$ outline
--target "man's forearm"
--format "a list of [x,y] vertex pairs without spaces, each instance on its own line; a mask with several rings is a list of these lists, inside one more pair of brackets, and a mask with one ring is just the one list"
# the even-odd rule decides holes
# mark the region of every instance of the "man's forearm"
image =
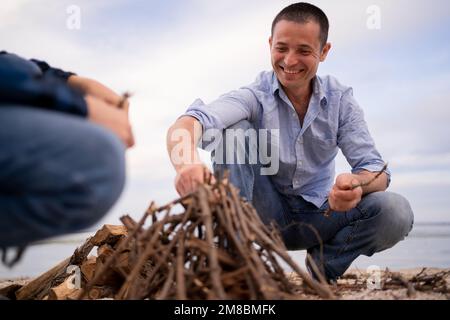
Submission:
[[202,134],[202,127],[199,121],[192,117],[187,116],[179,119],[169,128],[167,135],[167,148],[171,162],[177,172],[183,167],[187,165],[197,164],[201,164],[200,156],[197,150],[197,146]]
[[103,100],[108,103],[115,106],[119,105],[122,98],[117,94],[109,88],[99,82],[95,80],[75,75],[73,75],[68,78],[68,83],[71,87],[76,89],[87,95],[91,95]]

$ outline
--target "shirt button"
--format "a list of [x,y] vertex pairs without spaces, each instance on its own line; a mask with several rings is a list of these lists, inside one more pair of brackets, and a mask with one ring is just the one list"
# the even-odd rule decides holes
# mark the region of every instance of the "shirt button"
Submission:
[[298,161],[298,165],[300,166],[304,164],[303,163],[302,161]]

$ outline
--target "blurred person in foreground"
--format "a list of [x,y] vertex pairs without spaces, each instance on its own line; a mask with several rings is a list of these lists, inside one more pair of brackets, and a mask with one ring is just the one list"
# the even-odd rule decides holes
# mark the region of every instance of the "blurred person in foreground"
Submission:
[[135,144],[128,116],[128,101],[97,81],[55,68],[40,60],[28,60],[2,50],[0,56],[0,248],[24,247],[31,242],[80,230],[92,225],[103,217],[118,199],[123,189],[125,181],[125,150]]

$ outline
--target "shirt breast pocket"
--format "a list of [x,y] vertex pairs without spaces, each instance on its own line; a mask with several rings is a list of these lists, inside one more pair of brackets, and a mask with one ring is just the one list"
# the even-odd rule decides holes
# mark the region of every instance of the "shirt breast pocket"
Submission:
[[334,157],[337,151],[337,138],[332,138],[328,136],[324,135],[314,134],[316,135],[311,135],[308,147],[308,152],[315,162],[318,163],[328,162],[332,158]]
[[326,148],[333,148],[337,147],[337,137],[333,136],[332,136],[331,132],[330,134],[317,133],[311,135],[311,140],[314,145],[314,146]]

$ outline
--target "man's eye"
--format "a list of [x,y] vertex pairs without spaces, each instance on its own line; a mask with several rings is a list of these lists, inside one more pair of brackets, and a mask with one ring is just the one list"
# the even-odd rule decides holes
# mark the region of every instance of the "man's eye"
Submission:
[[307,50],[302,50],[299,52],[303,55],[310,55],[311,53],[311,51]]
[[286,48],[277,48],[277,51],[280,52],[286,52]]

